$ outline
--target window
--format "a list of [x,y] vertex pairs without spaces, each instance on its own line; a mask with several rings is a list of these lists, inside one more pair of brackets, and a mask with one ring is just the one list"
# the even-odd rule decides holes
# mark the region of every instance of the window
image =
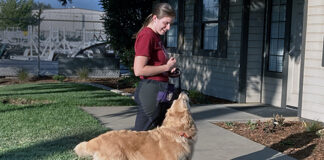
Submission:
[[285,34],[286,14],[286,0],[273,0],[272,3],[271,25],[270,34],[270,42],[269,47],[270,45],[269,55],[268,71],[278,72],[282,72],[283,65],[284,45]]
[[282,73],[283,71],[283,66],[284,56],[287,51],[289,47],[290,21],[291,12],[289,6],[291,5],[290,0],[271,0],[273,1],[269,1],[268,16],[268,41],[267,39],[268,46],[267,51],[268,49],[267,64],[267,71],[269,72],[278,73]]
[[170,29],[166,34],[166,46],[168,47],[172,47],[176,48],[178,44],[178,18],[179,20],[178,15],[179,15],[178,12],[179,11],[178,8],[178,0],[169,0],[169,4],[172,6],[176,13],[176,16],[173,23],[170,28]]
[[228,0],[196,0],[195,17],[195,26],[194,30],[195,34],[194,41],[194,54],[197,55],[209,56],[224,57],[226,56],[227,40],[227,30],[228,8]]
[[218,26],[219,6],[219,0],[203,0],[202,24],[203,30],[202,28],[203,36],[203,47],[201,48],[208,50],[217,50],[218,38]]
[[181,48],[183,41],[182,43],[183,38],[179,38],[179,37],[183,37],[183,15],[184,13],[183,9],[184,1],[182,0],[167,0],[169,1],[164,1],[170,4],[172,6],[176,13],[176,16],[169,30],[164,37],[164,40],[166,48],[168,51],[169,52],[176,53],[180,53]]

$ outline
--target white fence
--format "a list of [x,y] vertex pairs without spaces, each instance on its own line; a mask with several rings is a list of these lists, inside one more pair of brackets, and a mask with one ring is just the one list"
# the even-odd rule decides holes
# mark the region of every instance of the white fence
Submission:
[[86,67],[89,73],[89,77],[96,78],[115,78],[120,76],[119,60],[114,57],[106,57],[104,58],[94,58],[90,59],[80,58],[60,58],[56,61],[40,61],[39,66],[37,60],[28,60],[30,61],[4,59],[0,59],[0,76],[13,77],[17,76],[20,71],[26,71],[29,75],[34,76],[40,75],[43,76],[64,75],[68,77],[74,77],[78,76],[78,72]]
[[[38,34],[38,28],[36,27],[29,26],[27,31],[23,31],[16,28],[9,28],[0,32],[0,40],[2,44],[8,44],[8,49],[20,47],[25,49],[19,54],[10,56],[10,59],[23,60],[29,60],[37,58],[36,56],[40,56],[41,60],[52,61],[55,54],[65,54],[69,57],[74,57],[77,52],[83,49],[96,44],[106,42],[106,36],[103,31],[85,31],[87,30],[80,31],[70,32],[65,32],[65,30],[58,30],[50,28],[47,30],[41,30]],[[39,39],[37,38],[40,34]]]

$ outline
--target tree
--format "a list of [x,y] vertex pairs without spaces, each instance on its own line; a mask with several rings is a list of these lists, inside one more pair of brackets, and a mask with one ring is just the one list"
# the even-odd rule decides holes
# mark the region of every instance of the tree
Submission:
[[133,64],[134,54],[134,46],[135,38],[132,38],[142,26],[145,19],[152,11],[152,0],[130,0],[132,1],[126,0],[99,0],[105,12],[105,16],[103,18],[104,22],[104,26],[106,33],[109,37],[108,38],[108,42],[111,46],[113,50],[117,52],[123,64],[131,68]]
[[35,23],[36,16],[35,18],[32,14],[32,12],[33,0],[1,0],[0,3],[1,8],[0,11],[0,20],[1,18],[0,24],[0,28],[13,27],[19,27],[22,29],[27,29],[27,26],[32,24]]

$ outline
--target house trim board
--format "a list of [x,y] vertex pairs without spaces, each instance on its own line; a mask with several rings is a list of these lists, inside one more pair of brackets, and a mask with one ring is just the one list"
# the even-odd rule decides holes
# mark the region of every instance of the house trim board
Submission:
[[308,6],[308,0],[305,0],[304,3],[303,21],[303,26],[302,41],[301,58],[300,78],[300,83],[298,103],[298,117],[301,118],[302,107],[303,89],[304,72],[305,54],[306,49],[305,48],[306,44],[306,40],[307,24]]
[[283,67],[282,88],[282,90],[281,107],[284,108],[287,106],[288,85],[288,78],[289,62],[289,58],[290,42],[291,26],[292,8],[292,0],[287,0],[287,9],[286,13],[288,13],[287,16],[287,24],[285,32],[285,36],[284,53],[284,63]]
[[245,0],[243,1],[242,16],[241,40],[240,49],[240,55],[239,82],[239,101],[240,103],[244,103],[246,102],[247,78],[247,62],[248,50],[248,46],[249,26],[249,18],[250,0]]

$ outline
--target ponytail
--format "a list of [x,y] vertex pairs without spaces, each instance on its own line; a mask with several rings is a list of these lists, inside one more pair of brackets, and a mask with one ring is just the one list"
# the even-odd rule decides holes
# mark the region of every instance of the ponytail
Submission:
[[149,24],[152,20],[153,14],[151,13],[152,14],[148,15],[142,25],[142,26],[137,33],[132,36],[133,39],[135,39],[140,31],[144,28],[149,25]]
[[155,15],[156,15],[158,19],[165,17],[175,17],[176,15],[175,11],[173,9],[170,4],[166,3],[159,3],[153,8],[153,12],[149,15],[146,18],[142,26],[139,31],[131,37],[135,39],[140,31],[145,27],[147,27],[152,20],[154,14]]
[[151,14],[147,16],[142,26],[142,28],[143,28],[147,26],[148,26],[148,25],[152,20],[153,16],[152,12]]

